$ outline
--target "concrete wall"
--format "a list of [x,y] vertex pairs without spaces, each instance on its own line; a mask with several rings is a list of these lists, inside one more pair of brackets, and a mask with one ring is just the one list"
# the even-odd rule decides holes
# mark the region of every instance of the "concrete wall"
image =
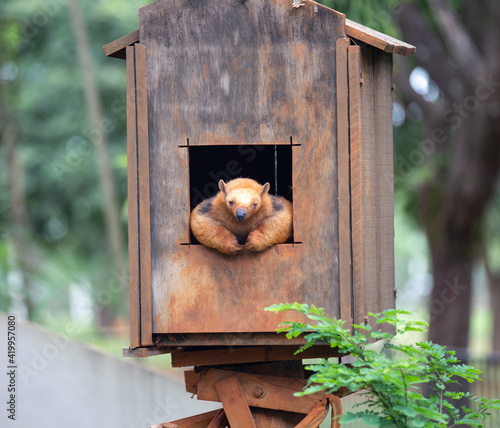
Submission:
[[219,403],[209,403],[190,398],[190,394],[185,391],[180,369],[175,376],[156,372],[143,367],[133,360],[108,356],[69,339],[72,335],[55,335],[35,325],[16,320],[16,358],[15,381],[16,421],[8,419],[10,370],[7,352],[7,338],[8,320],[6,314],[0,314],[0,365],[2,374],[0,378],[0,427],[75,428],[103,427],[110,428],[145,428],[155,423],[166,422],[222,407]]

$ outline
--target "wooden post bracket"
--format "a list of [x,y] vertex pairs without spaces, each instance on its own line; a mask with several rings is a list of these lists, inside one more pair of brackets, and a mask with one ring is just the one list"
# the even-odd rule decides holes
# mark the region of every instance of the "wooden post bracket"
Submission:
[[307,382],[306,380],[254,374],[208,368],[204,368],[199,376],[193,371],[186,371],[186,387],[188,391],[197,393],[199,400],[218,401],[222,403],[223,409],[171,422],[152,426],[151,428],[223,428],[227,427],[236,428],[252,428],[256,426],[250,408],[254,407],[306,414],[305,418],[294,428],[317,428],[326,417],[331,406],[332,412],[331,428],[340,428],[339,417],[342,413],[342,405],[339,397],[334,395],[321,392],[300,397],[295,397],[294,393],[303,389]]

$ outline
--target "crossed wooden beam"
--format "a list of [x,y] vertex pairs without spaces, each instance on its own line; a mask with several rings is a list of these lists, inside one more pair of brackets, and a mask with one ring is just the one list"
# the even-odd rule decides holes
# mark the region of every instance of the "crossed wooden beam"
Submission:
[[[316,428],[327,416],[330,406],[332,410],[332,428],[340,427],[337,416],[342,414],[342,405],[338,396],[321,392],[298,397],[293,394],[302,390],[307,383],[307,379],[299,379],[239,372],[205,367],[200,369],[198,374],[193,370],[185,371],[186,388],[188,392],[196,393],[200,400],[222,402],[222,409],[170,422],[154,425],[150,428],[224,428],[229,426],[233,428],[256,428],[251,409],[253,407],[305,414],[304,419],[294,428]],[[339,390],[339,395],[345,392]]]

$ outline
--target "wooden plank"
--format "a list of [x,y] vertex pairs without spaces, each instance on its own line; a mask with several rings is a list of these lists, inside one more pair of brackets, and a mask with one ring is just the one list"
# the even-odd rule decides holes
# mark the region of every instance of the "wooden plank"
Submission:
[[[413,55],[416,51],[416,47],[405,42],[384,34],[351,20],[346,19],[346,35],[364,42],[386,52],[402,55]],[[139,29],[103,46],[104,53],[108,56],[119,58],[125,58],[125,49],[126,47],[140,42],[139,33]]]
[[[193,416],[181,419],[176,420],[171,422],[159,424],[158,428],[159,427],[164,428],[176,428],[174,427],[183,428],[206,428],[211,422],[215,418],[220,414],[221,409],[216,410]],[[150,428],[156,427],[156,425]]]
[[[360,167],[362,188],[361,197],[361,212],[362,220],[361,237],[363,244],[363,251],[362,260],[364,273],[363,289],[363,304],[364,310],[363,319],[358,318],[358,322],[366,321],[367,312],[381,307],[380,297],[379,268],[381,261],[386,255],[377,252],[378,227],[378,213],[377,208],[379,195],[378,191],[377,172],[380,167],[377,163],[376,129],[375,114],[375,94],[377,90],[374,79],[374,54],[376,49],[369,47],[361,47],[362,85],[360,86],[361,112]],[[370,319],[372,327],[376,327],[374,320]]]
[[332,410],[332,414],[331,415],[332,421],[331,428],[340,428],[339,418],[335,416],[339,416],[342,415],[342,403],[340,397],[335,395],[329,394],[327,397],[330,404]]
[[103,46],[103,49],[106,55],[106,56],[118,58],[125,59],[129,51],[126,48],[139,42],[139,30],[137,30]]
[[135,55],[135,48],[132,46],[127,46],[127,53],[126,70],[127,86],[127,188],[128,210],[128,225],[129,275],[129,296],[130,318],[130,343],[131,347],[136,347],[140,346],[140,326],[139,322],[140,306],[139,250],[139,223],[138,200],[138,188],[137,137],[136,102]]
[[137,119],[138,145],[138,161],[139,215],[140,262],[140,277],[141,309],[140,313],[141,325],[141,346],[152,345],[152,314],[151,275],[151,239],[150,206],[149,140],[147,78],[146,57],[146,48],[140,44],[135,44],[136,68],[136,85]]
[[225,428],[227,427],[229,423],[226,415],[224,409],[221,409],[210,423],[207,428]]
[[161,347],[161,348],[154,346],[150,346],[146,347],[135,347],[123,348],[123,357],[148,357],[152,356],[161,355],[178,351],[178,347]]
[[385,52],[397,54],[406,56],[415,54],[416,47],[397,39],[350,20],[346,19],[346,35],[368,44]]
[[338,187],[339,251],[339,262],[340,316],[345,322],[345,328],[351,328],[352,322],[352,303],[351,296],[352,292],[351,243],[351,218],[349,139],[349,96],[348,73],[348,61],[347,52],[350,39],[342,38],[337,40],[336,68],[337,74],[337,131]]
[[378,275],[379,259],[385,255],[377,253],[377,171],[378,167],[376,163],[377,159],[375,112],[375,94],[376,90],[374,80],[373,61],[374,49],[369,46],[360,48],[362,72],[360,89],[361,115],[361,129],[359,146],[361,197],[360,201],[361,223],[360,236],[362,244],[361,260],[363,272],[363,302],[364,314],[358,314],[357,324],[363,322],[368,312],[373,312],[373,308],[380,307]]
[[317,428],[322,421],[324,420],[328,413],[328,402],[326,396],[322,401],[315,406],[311,411],[299,424],[294,427],[296,428]]
[[226,416],[232,428],[256,428],[256,426],[243,392],[242,388],[237,377],[229,377],[219,381],[215,385],[216,390],[223,405]]
[[393,138],[392,115],[393,102],[392,89],[392,77],[393,59],[392,55],[376,50],[374,54],[375,128],[376,150],[376,163],[377,167],[376,180],[377,194],[376,198],[377,240],[377,252],[379,256],[377,270],[377,281],[379,297],[379,306],[374,310],[378,312],[395,307],[395,296],[394,292],[395,284],[394,239],[394,189],[393,166]]
[[[157,336],[155,344],[160,347],[169,346],[185,347],[187,346],[204,347],[208,346],[212,347],[229,346],[247,346],[251,344],[255,346],[269,346],[282,345],[286,346],[293,345],[303,345],[306,341],[301,337],[287,339],[285,334],[278,334],[270,332],[268,333],[226,333],[222,335],[218,333],[193,333],[171,334],[162,334]],[[326,345],[326,341],[318,344],[321,345]]]
[[192,370],[186,370],[184,371],[184,375],[186,391],[187,392],[194,394],[197,390],[200,377],[200,374],[195,372],[194,369],[190,369]]
[[352,247],[353,293],[352,297],[353,301],[353,322],[358,323],[363,319],[365,311],[364,306],[364,279],[363,258],[364,254],[363,247],[363,233],[362,202],[363,178],[361,168],[362,157],[361,148],[361,97],[360,92],[361,70],[361,55],[359,46],[349,46],[348,51],[349,85],[350,157],[351,179],[351,219]]
[[[345,34],[344,16],[311,1],[299,10],[292,10],[287,0],[238,2],[221,0],[214,9],[209,2],[187,2],[183,0],[173,0],[168,2],[154,2],[140,9],[139,17],[142,43],[148,51],[148,98],[150,118],[150,141],[152,282],[154,299],[153,332],[169,334],[272,332],[282,320],[304,321],[304,317],[291,313],[270,314],[263,311],[265,306],[284,301],[300,301],[324,307],[329,317],[339,317],[338,229],[335,56],[335,39]],[[281,245],[257,254],[247,252],[233,258],[197,245],[182,245],[189,230],[188,206],[189,162],[178,146],[212,144],[262,145],[289,142],[291,136],[301,150],[294,150],[294,181],[299,184],[294,190],[294,223],[301,245]]]
[[[221,380],[231,377],[236,377],[241,385],[245,398],[249,405],[255,407],[307,414],[322,400],[324,393],[321,392],[300,397],[294,396],[294,393],[302,390],[308,382],[304,379],[299,379],[244,373],[225,370],[210,369],[201,374],[198,386],[198,399],[209,401],[219,401],[217,390],[215,388],[215,384]],[[259,388],[258,392],[262,391],[262,394],[256,393],[256,388]]]
[[312,358],[326,358],[339,356],[338,351],[328,346],[315,346],[304,351],[298,354],[294,354],[299,348],[298,346],[256,346],[250,347],[213,349],[176,352],[172,354],[172,367],[180,367],[235,364],[258,362],[297,360]]

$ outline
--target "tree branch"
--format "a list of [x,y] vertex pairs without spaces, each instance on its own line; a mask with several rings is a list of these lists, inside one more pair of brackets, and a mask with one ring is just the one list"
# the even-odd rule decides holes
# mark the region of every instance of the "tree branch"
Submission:
[[459,93],[453,82],[463,79],[462,71],[458,68],[454,68],[451,62],[442,40],[430,25],[419,7],[413,3],[403,3],[400,8],[397,17],[404,40],[418,47],[417,48],[415,58],[419,64],[428,71],[431,78],[439,87],[442,92],[449,101],[460,101],[465,92]]
[[455,53],[459,64],[464,70],[472,87],[477,84],[477,76],[484,75],[486,67],[486,63],[480,51],[474,43],[463,25],[449,3],[449,0],[428,0],[428,3],[436,18],[444,38],[451,51]]

